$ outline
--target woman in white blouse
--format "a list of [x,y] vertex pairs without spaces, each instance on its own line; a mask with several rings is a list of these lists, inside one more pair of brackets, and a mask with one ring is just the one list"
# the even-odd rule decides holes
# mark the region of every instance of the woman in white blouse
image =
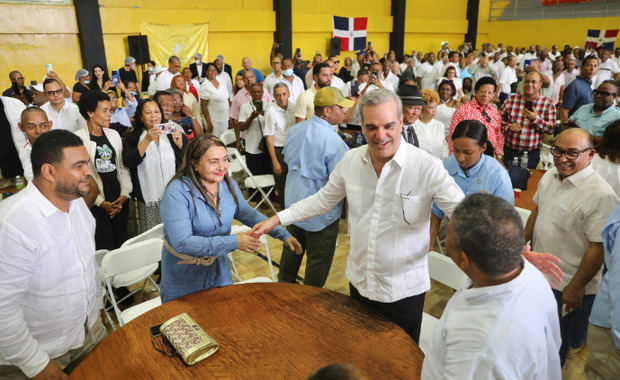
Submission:
[[225,85],[220,83],[216,78],[218,74],[216,67],[213,63],[206,63],[207,80],[202,83],[199,94],[201,107],[207,126],[207,132],[211,133],[218,137],[228,129],[229,111],[229,95]]
[[437,81],[437,89],[442,81],[447,79],[453,83],[456,89],[456,93],[453,97],[456,101],[462,102],[463,93],[462,90],[462,83],[461,79],[457,75],[456,68],[453,66],[448,66],[445,71],[444,76]]
[[439,101],[439,96],[435,91],[428,89],[421,89],[422,97],[426,103],[418,119],[413,125],[415,131],[419,142],[419,148],[440,159],[447,157],[449,152],[445,136],[445,125],[441,122],[435,119],[436,112]]
[[449,131],[449,127],[454,113],[460,105],[458,101],[454,99],[454,95],[457,93],[456,88],[453,82],[445,78],[439,83],[438,92],[440,100],[439,105],[437,106],[435,118],[445,124],[445,135],[447,138]]
[[601,143],[596,147],[597,153],[593,158],[591,162],[593,169],[601,175],[611,186],[620,199],[620,120],[618,120],[608,126],[603,135]]

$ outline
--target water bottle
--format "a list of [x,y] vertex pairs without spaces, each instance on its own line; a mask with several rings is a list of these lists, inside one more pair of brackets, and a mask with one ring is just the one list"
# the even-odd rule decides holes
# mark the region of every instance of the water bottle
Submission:
[[521,162],[521,167],[527,169],[528,167],[528,153],[526,150],[523,154],[523,158]]
[[517,166],[518,168],[519,164],[519,160],[518,156],[516,156],[513,158],[512,165],[513,166]]
[[18,191],[24,188],[25,184],[25,180],[24,178],[20,176],[16,176],[15,179],[15,186]]
[[363,144],[363,140],[361,132],[358,132],[356,138],[356,143],[359,147],[360,146]]

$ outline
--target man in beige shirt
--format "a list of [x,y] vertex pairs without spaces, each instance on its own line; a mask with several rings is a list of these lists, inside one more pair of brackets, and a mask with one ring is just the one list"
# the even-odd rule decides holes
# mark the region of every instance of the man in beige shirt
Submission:
[[532,239],[533,251],[553,253],[562,260],[560,267],[565,274],[563,281],[553,290],[558,306],[562,339],[560,357],[563,365],[570,347],[577,351],[585,343],[588,321],[594,298],[601,280],[601,270],[603,261],[602,230],[610,214],[618,203],[618,199],[610,185],[591,167],[590,163],[595,153],[588,132],[581,129],[573,128],[560,133],[552,150],[555,166],[540,179],[534,201],[537,205],[531,214],[526,227],[526,241]]

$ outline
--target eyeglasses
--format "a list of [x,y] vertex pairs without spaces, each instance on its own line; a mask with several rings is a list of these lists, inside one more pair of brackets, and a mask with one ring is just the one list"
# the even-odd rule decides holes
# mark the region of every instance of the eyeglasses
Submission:
[[554,157],[559,158],[564,154],[566,158],[571,160],[575,160],[579,158],[581,154],[582,154],[592,149],[591,147],[585,149],[580,151],[571,150],[567,151],[563,150],[556,146],[555,146],[551,148],[551,153]]
[[616,92],[612,93],[603,91],[597,89],[592,92],[596,95],[600,95],[604,97],[611,96],[613,95],[614,97],[617,93]]
[[49,96],[60,95],[64,92],[63,89],[57,89],[59,90],[52,91],[48,91],[45,93]]
[[165,354],[167,356],[171,357],[175,356],[175,352],[173,347],[169,341],[163,336],[159,336],[161,337],[151,339],[151,342],[154,348],[161,353]]
[[493,120],[492,119],[486,112],[487,111],[482,111],[481,113],[489,123]]
[[401,193],[400,195],[401,201],[401,205],[403,217],[403,219],[410,227],[411,225],[411,224],[407,219],[405,215],[404,204],[404,196],[408,196],[410,194],[406,194],[406,195]]

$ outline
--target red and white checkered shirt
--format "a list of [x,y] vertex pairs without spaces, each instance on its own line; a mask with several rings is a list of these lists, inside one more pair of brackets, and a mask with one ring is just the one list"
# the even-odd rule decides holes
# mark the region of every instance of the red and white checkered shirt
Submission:
[[[539,94],[533,103],[533,107],[537,114],[537,118],[533,122],[526,118],[523,111],[525,107],[525,98],[520,94],[515,94],[508,97],[501,108],[500,113],[502,117],[502,129],[506,138],[506,146],[515,150],[526,151],[532,151],[541,147],[544,133],[552,133],[556,119],[556,110],[554,105],[550,99]],[[513,123],[517,123],[521,125],[520,131],[516,132],[509,130],[509,125]]]
[[499,112],[495,106],[491,104],[486,105],[483,109],[475,98],[457,109],[452,117],[448,139],[450,153],[453,154],[453,144],[451,136],[458,124],[464,120],[477,120],[484,124],[487,128],[487,137],[494,149],[496,155],[503,155],[504,140],[504,136],[501,130],[501,117]]

